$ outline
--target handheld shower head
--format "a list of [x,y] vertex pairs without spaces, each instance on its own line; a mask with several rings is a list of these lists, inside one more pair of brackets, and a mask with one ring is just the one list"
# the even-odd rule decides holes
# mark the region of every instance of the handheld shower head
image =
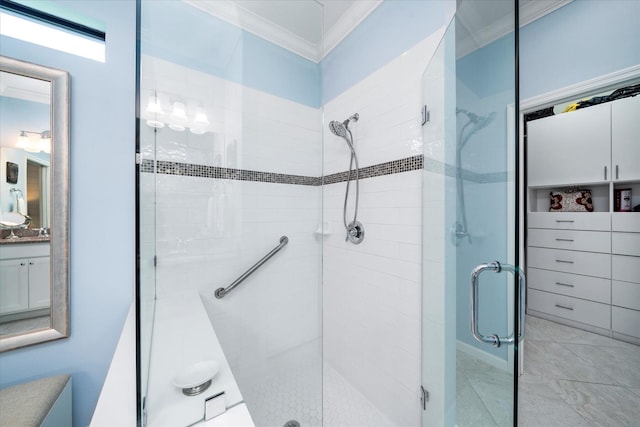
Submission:
[[345,124],[334,120],[329,123],[329,127],[332,133],[337,136],[345,138],[347,134],[347,129]]

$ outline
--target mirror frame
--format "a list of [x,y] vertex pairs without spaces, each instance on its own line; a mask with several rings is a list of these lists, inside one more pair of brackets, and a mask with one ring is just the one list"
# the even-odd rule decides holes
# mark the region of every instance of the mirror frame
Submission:
[[51,86],[51,131],[52,145],[51,158],[50,207],[51,213],[50,252],[51,256],[50,287],[51,292],[50,327],[28,331],[24,333],[0,337],[0,352],[68,337],[70,333],[69,314],[70,301],[69,294],[69,146],[70,78],[68,72],[47,67],[11,58],[0,55],[0,71],[7,72],[50,82]]

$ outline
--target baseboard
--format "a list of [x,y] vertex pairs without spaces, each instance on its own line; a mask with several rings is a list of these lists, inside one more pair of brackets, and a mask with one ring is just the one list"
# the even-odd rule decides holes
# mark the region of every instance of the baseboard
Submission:
[[474,358],[482,361],[492,366],[505,371],[512,371],[512,366],[508,361],[495,356],[475,347],[461,341],[457,339],[457,351],[460,351]]

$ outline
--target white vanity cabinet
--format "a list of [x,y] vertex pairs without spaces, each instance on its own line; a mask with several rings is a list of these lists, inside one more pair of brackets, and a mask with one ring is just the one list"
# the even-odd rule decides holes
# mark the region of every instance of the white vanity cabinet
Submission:
[[0,315],[50,307],[50,259],[48,243],[14,243],[0,245]]
[[614,180],[619,181],[640,180],[640,155],[639,151],[640,143],[640,95],[634,97],[622,99],[611,103],[611,123],[612,145],[611,153],[612,161],[612,176]]
[[535,186],[604,182],[610,177],[611,149],[611,116],[609,104],[602,104],[572,112],[532,121],[527,124],[527,133],[528,185]]

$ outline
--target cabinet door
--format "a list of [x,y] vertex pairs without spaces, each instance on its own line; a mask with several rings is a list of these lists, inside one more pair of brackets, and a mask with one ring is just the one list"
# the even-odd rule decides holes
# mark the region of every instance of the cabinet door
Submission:
[[42,257],[29,259],[29,309],[42,308],[50,306],[50,257]]
[[640,179],[640,96],[622,99],[611,103],[612,113],[612,158],[613,176],[614,180],[636,180]]
[[560,185],[605,182],[611,178],[610,126],[611,118],[609,103],[532,121],[527,124],[528,186]]
[[0,261],[0,314],[4,314],[24,310],[28,308],[28,260],[24,259],[8,260]]

